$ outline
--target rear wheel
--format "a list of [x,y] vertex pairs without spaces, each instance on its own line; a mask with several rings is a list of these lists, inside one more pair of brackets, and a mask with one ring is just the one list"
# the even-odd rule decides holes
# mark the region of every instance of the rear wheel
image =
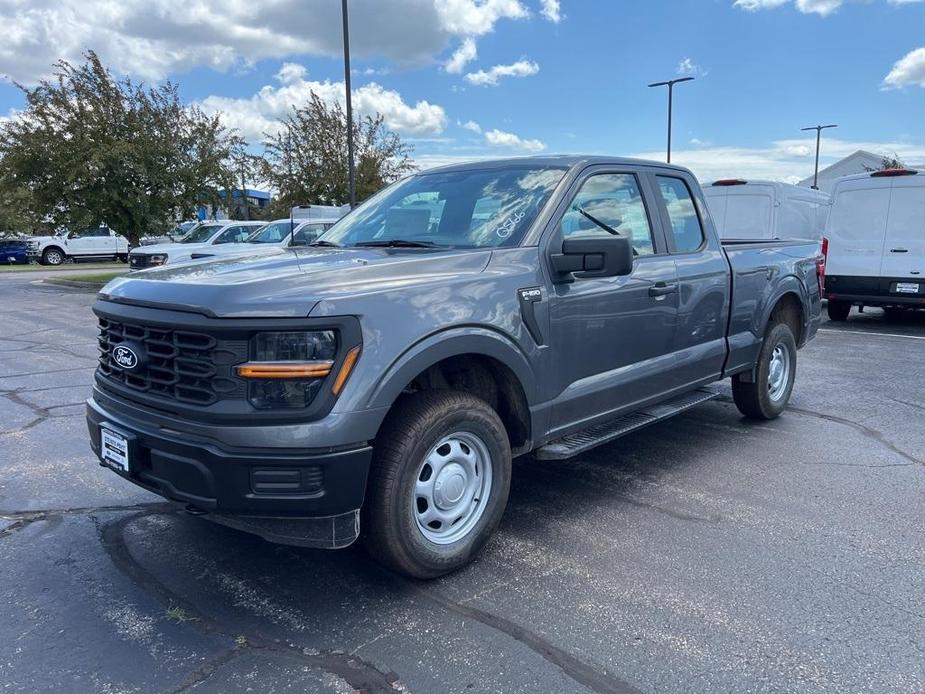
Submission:
[[64,253],[56,248],[49,248],[44,251],[42,255],[42,264],[54,266],[61,265],[65,259]]
[[497,526],[506,506],[511,478],[511,452],[506,431],[496,412],[485,402],[467,393],[452,391],[425,391],[407,397],[395,406],[376,441],[363,520],[364,543],[370,554],[386,566],[413,578],[433,578],[457,569],[468,563],[487,541]]
[[745,373],[733,376],[732,383],[734,402],[741,413],[749,418],[768,420],[778,417],[783,411],[789,401],[795,378],[797,353],[795,340],[789,326],[782,324],[774,324],[767,333],[759,355],[754,378],[747,382]]
[[827,313],[830,320],[835,321],[846,321],[851,309],[851,302],[833,300],[829,300],[827,303]]

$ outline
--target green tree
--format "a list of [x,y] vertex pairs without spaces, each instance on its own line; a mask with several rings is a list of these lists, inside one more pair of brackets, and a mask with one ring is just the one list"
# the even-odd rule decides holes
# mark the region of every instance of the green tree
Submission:
[[0,191],[27,191],[28,214],[57,226],[77,228],[107,224],[135,242],[146,233],[163,233],[177,220],[191,217],[199,204],[220,204],[219,191],[233,188],[235,176],[230,164],[231,154],[244,146],[242,139],[222,125],[218,117],[181,104],[176,86],[170,82],[154,87],[114,77],[92,50],[78,67],[64,60],[55,64],[54,76],[31,88],[19,85],[26,98],[26,110],[0,127]]
[[[275,134],[267,134],[264,142],[263,177],[276,192],[273,208],[276,215],[286,216],[292,206],[308,204],[342,205],[349,202],[347,138],[347,119],[343,108],[338,104],[328,105],[314,92],[306,106],[292,109]],[[402,142],[398,134],[387,129],[382,116],[354,118],[353,126],[356,174],[356,199],[361,201],[415,168],[410,158],[412,147]]]
[[905,168],[903,163],[895,152],[890,155],[883,155],[881,161],[880,170]]

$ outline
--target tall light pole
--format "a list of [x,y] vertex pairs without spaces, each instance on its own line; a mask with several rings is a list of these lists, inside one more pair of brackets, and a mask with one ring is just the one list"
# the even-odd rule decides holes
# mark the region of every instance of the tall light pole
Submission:
[[802,128],[801,131],[808,131],[815,130],[817,135],[816,144],[814,179],[812,188],[818,190],[818,182],[819,162],[821,138],[821,131],[825,129],[834,128],[838,127],[837,123],[827,125],[819,125]]
[[653,83],[648,85],[649,88],[664,86],[668,86],[668,125],[667,148],[667,163],[671,162],[672,121],[673,97],[673,88],[675,84],[694,80],[695,78],[690,76],[670,80]]
[[346,106],[347,130],[348,164],[349,196],[351,209],[355,206],[355,176],[353,130],[350,59],[349,42],[348,11],[347,0],[342,0],[342,18],[345,72]]

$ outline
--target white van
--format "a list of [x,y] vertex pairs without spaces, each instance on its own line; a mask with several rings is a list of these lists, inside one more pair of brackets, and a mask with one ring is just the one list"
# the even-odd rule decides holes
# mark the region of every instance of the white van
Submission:
[[704,193],[709,210],[721,239],[810,239],[821,240],[832,198],[826,193],[808,188],[774,181],[731,179],[722,179],[704,187]]
[[884,307],[888,310],[925,308],[925,172],[920,173],[910,169],[888,169],[867,174],[848,176],[838,179],[833,190],[833,207],[825,232],[827,240],[825,297],[828,301],[828,314],[831,320],[846,320],[852,305]]

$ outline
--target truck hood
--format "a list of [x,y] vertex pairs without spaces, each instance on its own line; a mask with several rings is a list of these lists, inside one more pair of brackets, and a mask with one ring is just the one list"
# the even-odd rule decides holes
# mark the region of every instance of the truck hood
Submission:
[[417,288],[483,272],[491,257],[491,250],[370,249],[366,248],[303,248],[296,250],[284,249],[249,257],[238,256],[145,270],[114,279],[101,290],[102,298],[117,302],[189,311],[217,317],[306,317],[319,301],[347,296]]

